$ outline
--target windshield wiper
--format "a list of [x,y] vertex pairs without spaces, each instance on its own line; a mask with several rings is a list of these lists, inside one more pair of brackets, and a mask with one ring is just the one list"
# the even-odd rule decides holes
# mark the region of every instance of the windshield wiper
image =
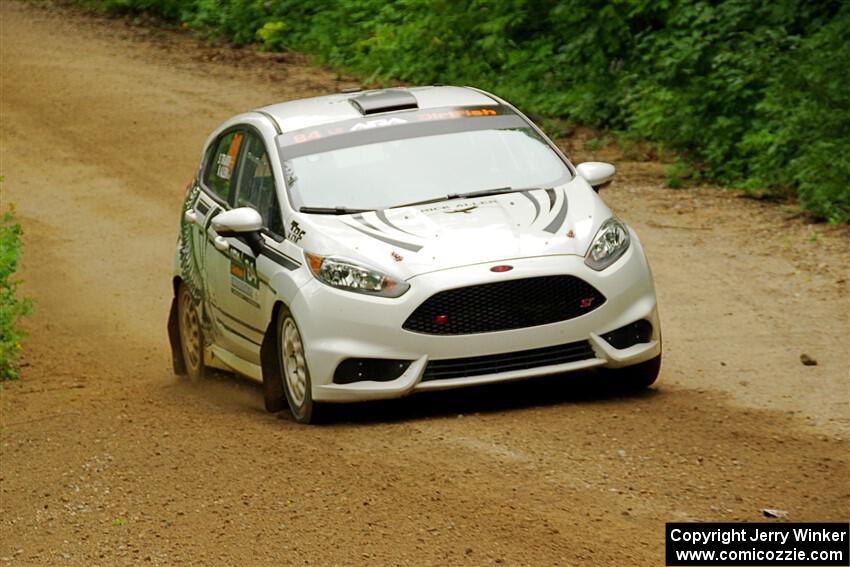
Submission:
[[374,209],[356,209],[344,207],[313,207],[303,206],[298,209],[301,212],[312,214],[345,215],[372,211]]
[[499,188],[488,189],[462,193],[452,193],[436,198],[394,206],[389,208],[397,208],[429,204],[443,201],[488,196],[523,191],[530,189],[515,189],[511,187],[501,187]]

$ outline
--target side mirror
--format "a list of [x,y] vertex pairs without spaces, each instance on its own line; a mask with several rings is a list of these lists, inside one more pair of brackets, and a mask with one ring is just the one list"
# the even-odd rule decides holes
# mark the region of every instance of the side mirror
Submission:
[[246,243],[251,249],[255,256],[259,255],[265,245],[260,232],[263,227],[263,220],[261,216],[255,209],[248,207],[241,207],[220,213],[213,218],[211,225],[214,231],[219,235],[214,242],[218,249],[223,250],[227,248],[226,243],[222,237],[236,237]]
[[578,174],[582,176],[597,192],[611,182],[617,169],[611,164],[603,162],[585,162],[580,164],[576,167]]
[[219,235],[227,237],[247,233],[261,231],[263,224],[262,217],[255,209],[248,207],[242,207],[223,212],[214,217],[212,221],[212,227]]

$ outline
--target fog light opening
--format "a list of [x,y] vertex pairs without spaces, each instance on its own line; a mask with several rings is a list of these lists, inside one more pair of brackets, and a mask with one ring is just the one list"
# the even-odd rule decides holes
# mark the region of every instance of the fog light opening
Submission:
[[637,344],[648,343],[652,340],[653,326],[649,321],[641,319],[610,332],[602,335],[602,338],[617,349],[623,349],[628,348]]

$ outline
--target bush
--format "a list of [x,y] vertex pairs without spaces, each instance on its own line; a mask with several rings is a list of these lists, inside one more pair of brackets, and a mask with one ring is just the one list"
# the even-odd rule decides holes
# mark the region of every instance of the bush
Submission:
[[17,297],[17,287],[19,282],[13,279],[21,249],[20,237],[21,233],[21,226],[14,222],[13,211],[9,210],[0,219],[0,380],[15,379],[19,377],[16,363],[21,347],[21,342],[25,335],[18,325],[19,318],[31,312],[31,303],[29,299],[21,299]]
[[208,35],[241,44],[260,42],[267,50],[294,49],[314,54],[321,62],[369,77],[365,82],[396,80],[422,84],[434,83],[471,84],[499,93],[530,112],[616,130],[664,144],[687,160],[693,178],[713,180],[763,194],[797,192],[802,206],[821,218],[837,222],[850,222],[850,199],[848,195],[850,46],[845,34],[850,27],[850,6],[840,0],[805,2],[798,0],[662,0],[185,0],[80,0],[112,11],[149,11],[181,22]]
[[758,118],[750,132],[746,134],[740,146],[742,151],[751,158],[749,178],[743,185],[747,188],[761,185],[771,187],[796,186],[802,207],[834,222],[848,222],[850,218],[850,53],[846,35],[850,27],[850,5],[845,5],[839,14],[804,41],[798,41],[778,62],[778,71],[771,76],[765,88],[765,96],[757,107]]

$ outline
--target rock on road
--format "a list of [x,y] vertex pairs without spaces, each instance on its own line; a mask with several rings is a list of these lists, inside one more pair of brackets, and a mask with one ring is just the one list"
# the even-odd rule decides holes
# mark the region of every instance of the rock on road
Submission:
[[[850,515],[848,475],[848,230],[789,219],[778,205],[744,200],[715,188],[664,190],[660,165],[617,158],[622,171],[605,198],[641,234],[656,273],[665,338],[665,363],[658,387],[640,395],[612,397],[583,378],[563,377],[344,408],[331,425],[307,428],[263,411],[259,388],[225,373],[195,388],[172,375],[165,331],[172,259],[184,186],[194,173],[206,134],[229,115],[271,102],[331,92],[352,84],[291,54],[263,56],[244,50],[206,46],[186,36],[29,3],[2,1],[0,5],[0,175],[4,175],[3,206],[14,200],[25,233],[24,290],[36,303],[20,381],[2,384],[0,409],[0,565],[191,565],[446,565],[662,565],[664,521],[760,521],[762,508],[788,510],[791,521],[846,520]],[[560,141],[575,158],[605,158],[605,150],[590,156],[575,139]],[[801,353],[819,364],[802,366]]]

